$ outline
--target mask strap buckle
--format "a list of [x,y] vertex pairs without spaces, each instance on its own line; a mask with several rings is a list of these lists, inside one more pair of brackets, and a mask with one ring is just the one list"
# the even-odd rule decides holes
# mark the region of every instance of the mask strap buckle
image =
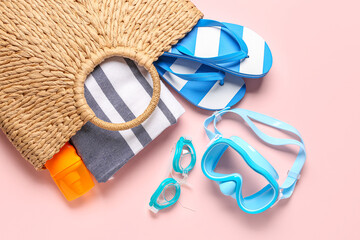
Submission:
[[294,172],[290,170],[289,169],[287,173],[288,177],[295,179],[297,181],[301,178],[301,174],[299,173]]

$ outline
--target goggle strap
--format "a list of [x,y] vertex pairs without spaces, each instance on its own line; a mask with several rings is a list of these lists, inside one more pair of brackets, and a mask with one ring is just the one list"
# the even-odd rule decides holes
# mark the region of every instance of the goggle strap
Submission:
[[180,200],[178,200],[178,202],[182,208],[183,208],[190,211],[195,212],[197,211],[193,209],[185,206],[182,204]]

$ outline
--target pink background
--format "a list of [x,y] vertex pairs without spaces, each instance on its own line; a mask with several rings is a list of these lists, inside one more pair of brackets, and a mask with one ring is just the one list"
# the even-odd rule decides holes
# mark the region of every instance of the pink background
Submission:
[[[326,0],[270,0],[192,0],[207,18],[236,23],[252,28],[266,39],[274,55],[274,65],[268,76],[261,80],[247,80],[248,91],[243,101],[237,106],[267,114],[292,124],[302,133],[307,147],[308,157],[301,179],[291,199],[280,203],[265,213],[257,215],[247,215],[238,208],[235,201],[221,194],[216,184],[205,178],[201,171],[200,160],[208,141],[201,126],[209,112],[197,109],[174,93],[186,109],[186,113],[176,126],[169,129],[115,175],[115,179],[105,184],[98,184],[90,193],[74,202],[66,202],[46,171],[37,172],[24,161],[2,132],[0,136],[0,239],[192,239],[196,238],[223,239],[262,239],[266,238],[281,239],[360,239],[359,222],[360,210],[359,177],[360,161],[358,153],[360,128],[359,91],[359,77],[360,33],[359,2],[355,0],[332,1]],[[164,179],[171,147],[181,135],[192,135],[199,158],[196,166],[189,179],[193,189],[183,188],[180,200],[182,205],[197,210],[193,213],[178,204],[154,217],[147,209],[149,198],[160,182]],[[240,135],[253,144],[278,168],[282,179],[295,158],[293,153],[272,150],[259,144],[254,137],[246,128],[229,118],[220,125],[224,132]],[[259,188],[259,182],[251,180],[254,176],[245,169],[238,156],[228,153],[228,160],[221,167],[225,169],[234,168],[245,175],[245,192],[251,192]]]

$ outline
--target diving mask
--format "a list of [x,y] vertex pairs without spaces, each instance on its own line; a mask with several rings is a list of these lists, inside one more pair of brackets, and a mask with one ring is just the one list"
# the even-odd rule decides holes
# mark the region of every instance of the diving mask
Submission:
[[[211,141],[202,159],[202,170],[206,177],[218,183],[221,191],[225,195],[230,196],[237,200],[237,204],[243,211],[253,214],[260,213],[275,205],[279,201],[290,197],[300,176],[300,173],[305,162],[306,156],[305,147],[300,134],[295,128],[283,122],[265,115],[243,109],[231,109],[227,108],[217,112],[215,112],[212,116],[205,120],[204,126],[208,136]],[[264,142],[273,146],[292,145],[299,146],[299,151],[297,157],[284,183],[280,186],[278,182],[279,178],[278,174],[271,164],[256,150],[241,138],[235,136],[225,139],[216,127],[216,123],[221,121],[221,116],[230,112],[239,115],[248,125],[255,134],[259,138]],[[242,190],[243,177],[238,173],[226,174],[218,173],[214,171],[220,159],[224,153],[229,147],[233,149],[240,154],[248,166],[267,180],[268,184],[258,192],[247,197],[243,197]],[[272,137],[264,133],[255,125],[253,121],[259,122],[276,129],[290,133],[297,136],[300,140],[278,138]],[[213,120],[215,132],[210,131],[207,127]]]

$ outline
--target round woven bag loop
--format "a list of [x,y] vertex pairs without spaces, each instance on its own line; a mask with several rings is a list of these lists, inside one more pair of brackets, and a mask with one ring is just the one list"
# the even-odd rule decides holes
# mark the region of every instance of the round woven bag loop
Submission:
[[[149,118],[155,109],[159,101],[160,97],[160,93],[161,87],[160,82],[160,78],[156,69],[154,65],[152,64],[153,60],[145,54],[141,54],[133,50],[126,48],[118,48],[114,49],[105,49],[99,54],[93,57],[89,62],[84,64],[84,68],[79,77],[80,81],[78,81],[75,85],[76,98],[78,105],[81,110],[81,115],[84,120],[88,120],[95,125],[101,128],[112,131],[117,131],[130,129],[135,127],[139,125]],[[136,62],[140,65],[144,63],[147,65],[143,66],[149,71],[153,81],[153,92],[151,100],[148,106],[143,113],[134,119],[130,121],[123,123],[115,123],[107,122],[98,118],[90,107],[87,103],[84,94],[84,83],[89,73],[99,64],[106,59],[114,56],[118,56],[128,58]]]

